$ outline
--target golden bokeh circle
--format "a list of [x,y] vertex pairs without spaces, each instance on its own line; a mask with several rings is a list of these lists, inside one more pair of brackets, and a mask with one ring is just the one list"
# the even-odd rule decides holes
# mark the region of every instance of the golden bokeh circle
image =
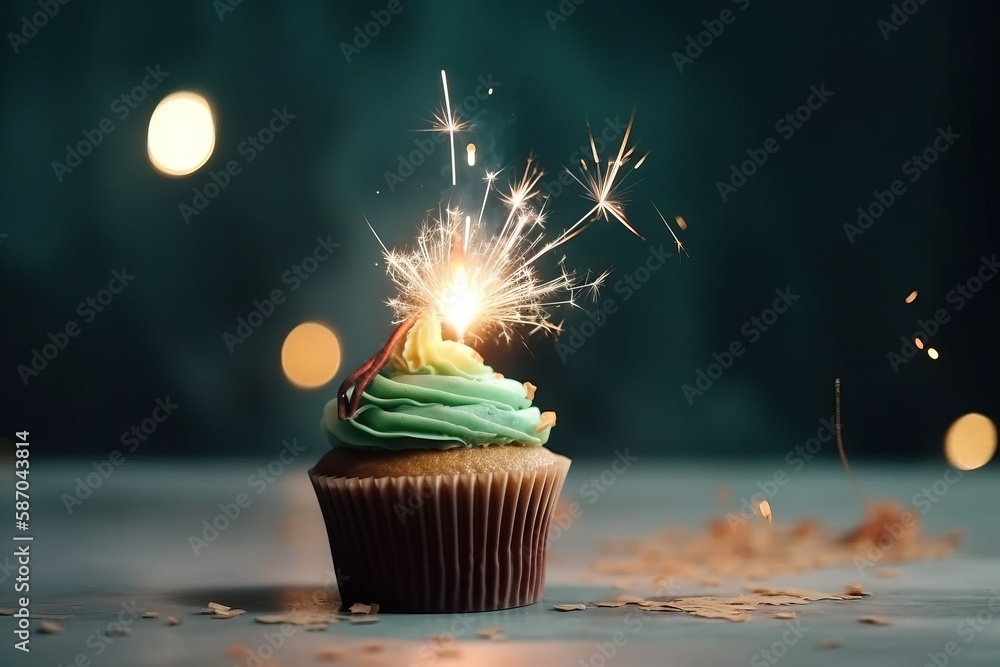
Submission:
[[956,420],[949,428],[945,436],[945,452],[947,459],[952,466],[961,470],[973,470],[981,467],[992,459],[997,449],[997,428],[989,418],[979,413],[969,413]]
[[341,353],[339,341],[333,331],[322,324],[315,322],[305,322],[292,329],[286,337],[281,349],[281,362],[283,371],[290,382],[300,388],[313,389],[326,385],[337,374],[341,361]]

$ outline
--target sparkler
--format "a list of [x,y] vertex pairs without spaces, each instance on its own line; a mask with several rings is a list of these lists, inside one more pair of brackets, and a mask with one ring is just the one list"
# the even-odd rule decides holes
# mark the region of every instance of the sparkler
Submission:
[[[397,327],[385,345],[342,384],[338,396],[338,416],[346,420],[356,412],[364,390],[386,364],[396,346],[420,317],[431,316],[452,329],[460,343],[467,334],[479,339],[488,332],[509,342],[516,327],[526,327],[529,333],[559,333],[562,327],[551,319],[550,309],[562,305],[574,306],[581,291],[596,292],[609,273],[582,277],[565,267],[565,256],[556,261],[556,277],[542,278],[538,269],[542,259],[601,218],[617,221],[637,237],[643,238],[629,221],[621,194],[622,181],[633,169],[625,169],[636,147],[628,145],[634,120],[633,111],[617,153],[602,164],[592,134],[588,129],[595,168],[589,169],[583,160],[580,176],[570,172],[594,206],[555,238],[546,241],[545,202],[538,187],[543,174],[533,159],[529,159],[523,173],[503,190],[495,184],[499,173],[487,171],[484,179],[486,186],[478,219],[459,210],[446,210],[427,220],[420,229],[415,250],[405,252],[388,249],[369,224],[381,247],[387,271],[398,291],[389,301]],[[452,116],[445,72],[441,71],[445,97],[445,110],[435,115],[434,131],[448,132],[451,139],[452,180],[455,184],[454,133],[465,126]],[[491,224],[487,204],[493,192],[506,213]],[[640,167],[648,153],[634,165]]]

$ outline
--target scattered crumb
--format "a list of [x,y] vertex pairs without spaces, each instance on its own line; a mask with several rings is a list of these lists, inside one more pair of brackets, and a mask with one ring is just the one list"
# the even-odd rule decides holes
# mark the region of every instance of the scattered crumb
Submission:
[[337,661],[345,656],[345,650],[339,647],[332,646],[321,649],[317,655],[319,659],[327,661]]
[[494,627],[490,628],[484,628],[477,630],[476,635],[479,637],[496,641],[503,640],[506,638],[505,629],[501,627]]
[[159,617],[159,612],[151,611],[147,611],[142,614],[142,618],[147,619],[155,619]]
[[227,652],[230,657],[236,659],[241,659],[247,657],[249,653],[248,647],[242,644],[234,644],[229,647]]
[[349,619],[352,624],[367,624],[376,623],[380,621],[380,617],[373,615],[352,615]]
[[795,619],[798,615],[794,612],[779,612],[772,615],[773,619],[785,620]]
[[864,589],[862,585],[856,584],[852,584],[845,586],[844,594],[850,596],[870,596],[873,594],[871,592]]
[[530,382],[524,382],[523,385],[526,393],[526,397],[529,401],[534,400],[535,394],[537,387]]
[[886,626],[891,624],[886,618],[878,616],[864,616],[859,619],[860,623],[875,625],[880,626]]
[[127,636],[132,634],[132,630],[127,627],[122,627],[117,629],[113,628],[105,629],[104,634],[109,637],[122,637]]
[[594,603],[598,607],[608,607],[615,608],[623,606],[629,603],[623,601],[602,601]]
[[64,628],[60,625],[52,621],[42,621],[39,625],[38,632],[44,634],[57,634],[63,632]]
[[240,609],[236,609],[228,608],[225,610],[220,610],[211,615],[213,619],[228,619],[236,617],[247,613],[246,610]]
[[170,626],[176,626],[182,624],[182,619],[176,616],[171,616],[167,618],[167,624]]
[[207,607],[212,613],[220,611],[230,611],[231,607],[223,605],[213,602],[209,602]]
[[322,623],[318,623],[316,624],[308,624],[302,626],[304,630],[308,632],[319,631],[325,631],[329,625]]
[[584,604],[559,604],[554,606],[555,610],[564,612],[580,610],[584,610],[588,607]]
[[356,603],[351,606],[349,610],[351,614],[369,614],[371,611],[371,606],[366,604],[360,603]]
[[822,649],[836,649],[840,648],[843,644],[843,640],[838,637],[827,637],[829,638],[824,638],[819,641],[818,647]]
[[884,567],[880,568],[876,571],[876,575],[880,578],[885,579],[892,579],[898,577],[898,572],[892,568]]
[[12,616],[15,612],[16,611],[12,608],[8,608],[4,607],[5,608],[0,608],[0,616]]

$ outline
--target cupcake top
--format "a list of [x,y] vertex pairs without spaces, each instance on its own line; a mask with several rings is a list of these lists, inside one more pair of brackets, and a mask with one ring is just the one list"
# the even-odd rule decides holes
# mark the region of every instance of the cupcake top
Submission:
[[439,320],[428,315],[417,320],[404,339],[393,351],[389,365],[364,391],[357,412],[347,420],[338,419],[336,399],[325,406],[321,429],[333,445],[361,448],[404,449],[445,449],[494,445],[540,446],[546,444],[556,413],[540,411],[531,405],[535,389],[533,385],[504,378],[482,362],[483,358],[471,347],[455,341],[443,340]]

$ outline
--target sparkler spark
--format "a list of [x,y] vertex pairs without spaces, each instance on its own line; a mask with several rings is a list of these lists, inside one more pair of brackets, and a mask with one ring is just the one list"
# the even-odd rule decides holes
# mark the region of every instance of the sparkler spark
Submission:
[[[593,135],[588,122],[588,134],[595,165],[595,170],[588,170],[584,162],[579,176],[567,167],[566,172],[584,188],[586,198],[593,202],[594,206],[556,239],[555,244],[560,244],[580,233],[598,218],[603,217],[606,221],[613,217],[634,235],[643,240],[646,240],[632,225],[626,215],[621,190],[623,179],[622,167],[628,162],[636,146],[627,147],[635,117],[634,110],[626,128],[616,156],[605,160],[606,164],[603,171],[600,167],[600,161]],[[640,165],[645,156],[638,161]]]

